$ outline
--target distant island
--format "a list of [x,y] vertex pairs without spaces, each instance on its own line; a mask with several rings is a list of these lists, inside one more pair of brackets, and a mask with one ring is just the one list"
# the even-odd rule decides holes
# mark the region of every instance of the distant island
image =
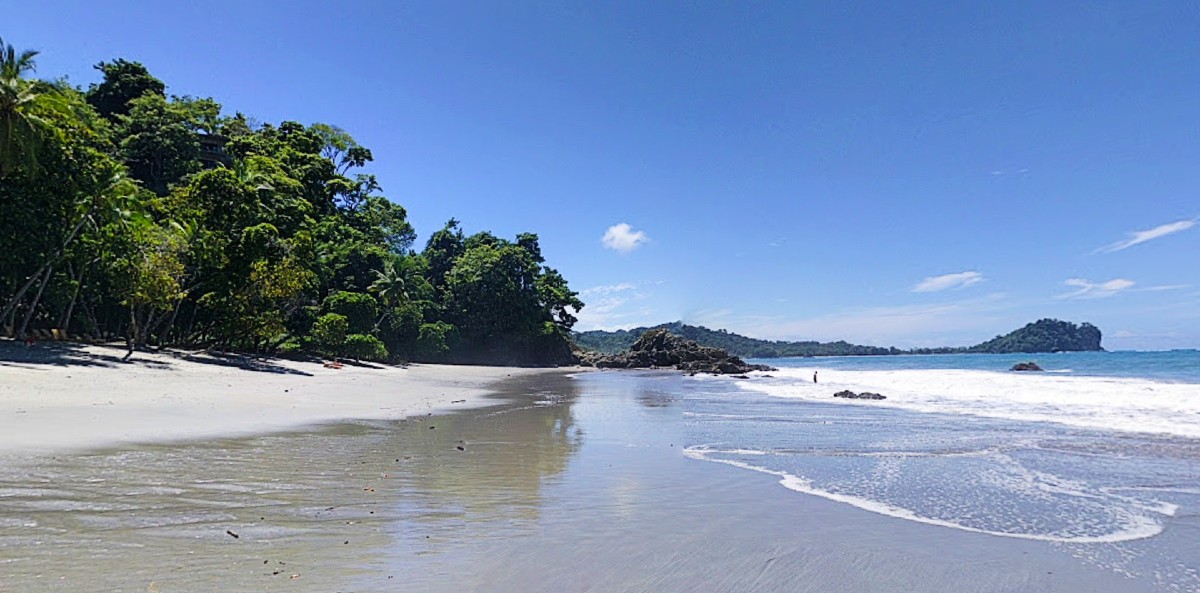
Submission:
[[730,332],[685,324],[679,321],[659,325],[612,332],[597,330],[574,333],[576,344],[582,349],[611,354],[625,351],[645,332],[656,329],[662,329],[705,346],[724,349],[734,356],[754,358],[925,354],[992,353],[1023,353],[1101,351],[1101,330],[1090,323],[1079,324],[1053,319],[1041,319],[1014,331],[970,347],[904,349],[858,345],[842,341],[829,342],[807,341],[777,341],[757,339]]

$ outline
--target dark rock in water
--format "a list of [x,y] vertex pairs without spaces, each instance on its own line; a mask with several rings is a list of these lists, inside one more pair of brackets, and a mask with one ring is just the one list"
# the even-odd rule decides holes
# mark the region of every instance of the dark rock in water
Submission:
[[749,379],[749,375],[740,374],[742,375],[733,375],[732,378],[741,379]]
[[777,369],[764,365],[748,364],[722,349],[702,346],[691,340],[684,339],[665,330],[653,330],[643,333],[626,353],[608,355],[594,352],[577,352],[578,364],[600,368],[673,368],[691,373],[731,374],[736,375],[754,371],[773,371]]
[[1034,362],[1030,361],[1031,362],[1024,362],[1015,364],[1010,370],[1015,371],[1044,371],[1041,367]]
[[887,398],[879,393],[867,392],[857,393],[847,390],[836,392],[833,396],[838,398],[853,399],[876,400],[882,400]]

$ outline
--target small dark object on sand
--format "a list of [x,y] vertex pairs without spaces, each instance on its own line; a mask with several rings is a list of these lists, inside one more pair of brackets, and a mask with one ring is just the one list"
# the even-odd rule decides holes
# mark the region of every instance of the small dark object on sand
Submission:
[[460,445],[455,448],[460,451],[465,451],[465,447],[464,447]]
[[430,430],[437,428],[434,426],[430,426],[427,428],[432,429]]
[[235,533],[230,530],[227,530],[226,533],[236,539],[239,539],[240,537],[239,535]]
[[1010,370],[1015,371],[1041,371],[1043,370],[1036,362],[1031,361],[1027,362],[1023,362],[1015,364]]

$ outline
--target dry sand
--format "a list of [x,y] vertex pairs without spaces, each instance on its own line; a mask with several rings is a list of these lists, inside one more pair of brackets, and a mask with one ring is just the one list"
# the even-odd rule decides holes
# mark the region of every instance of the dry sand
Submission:
[[452,365],[412,365],[405,368],[385,365],[346,365],[339,369],[326,368],[322,363],[185,353],[137,353],[127,362],[122,361],[123,348],[58,344],[39,344],[29,347],[6,340],[0,343],[0,452],[45,452],[129,444],[265,433],[353,419],[392,419],[480,404],[492,384],[506,378],[546,370]]

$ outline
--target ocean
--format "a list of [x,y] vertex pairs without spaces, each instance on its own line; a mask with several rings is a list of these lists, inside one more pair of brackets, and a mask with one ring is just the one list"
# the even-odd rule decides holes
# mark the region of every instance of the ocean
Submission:
[[[780,371],[737,377],[690,376],[674,371],[552,371],[500,384],[494,405],[445,415],[354,422],[265,435],[0,458],[0,591],[264,591],[571,592],[642,593],[646,591],[908,593],[1200,593],[1200,382],[1197,351],[1167,353],[1110,353],[1021,356],[926,356],[769,360]],[[883,401],[849,401],[831,397],[840,389],[881,392]],[[1048,372],[1010,373],[1012,363],[1033,359]]]
[[[996,537],[1047,542],[1115,573],[1171,591],[1200,591],[1200,551],[1196,518],[1200,511],[1200,351],[1114,352],[1025,355],[950,355],[756,360],[780,368],[742,380],[693,376],[680,391],[687,438],[685,457],[745,470],[747,477],[769,475],[798,496],[814,496],[888,517]],[[885,400],[847,400],[831,397],[840,390],[883,393]],[[1015,362],[1035,360],[1045,372],[1008,371]]]

